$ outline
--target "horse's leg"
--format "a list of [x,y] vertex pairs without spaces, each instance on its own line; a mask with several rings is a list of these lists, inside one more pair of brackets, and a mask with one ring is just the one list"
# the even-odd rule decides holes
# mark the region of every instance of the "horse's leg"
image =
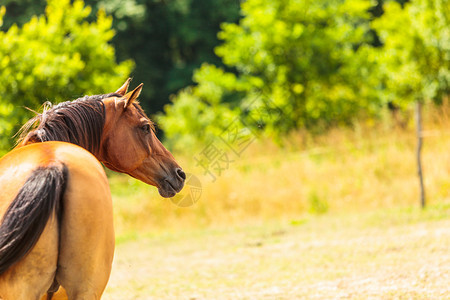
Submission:
[[114,251],[114,238],[112,204],[108,182],[103,170],[99,163],[92,164],[86,163],[68,164],[69,172],[69,179],[63,201],[63,211],[61,224],[60,249],[56,279],[66,291],[69,299],[99,299],[105,288],[110,275]]
[[56,272],[58,252],[58,228],[56,218],[54,215],[49,220],[40,238],[32,250],[21,260],[14,265],[0,277],[0,299],[7,300],[15,300],[24,299],[22,300],[38,299],[47,292],[53,282]]

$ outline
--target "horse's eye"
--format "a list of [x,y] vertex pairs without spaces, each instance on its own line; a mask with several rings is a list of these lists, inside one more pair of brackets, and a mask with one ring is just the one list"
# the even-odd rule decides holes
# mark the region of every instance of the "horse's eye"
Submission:
[[146,124],[141,127],[141,128],[144,132],[149,133],[150,131],[150,125],[148,124]]

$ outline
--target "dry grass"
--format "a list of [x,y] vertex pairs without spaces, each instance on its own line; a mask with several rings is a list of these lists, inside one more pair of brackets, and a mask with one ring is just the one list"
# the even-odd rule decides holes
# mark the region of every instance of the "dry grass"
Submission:
[[[355,130],[337,129],[324,136],[316,138],[303,134],[294,135],[283,149],[267,141],[256,141],[238,157],[228,153],[232,161],[227,169],[220,174],[215,181],[198,166],[193,158],[199,155],[200,150],[185,156],[176,155],[184,169],[198,177],[202,185],[202,193],[198,202],[191,207],[181,208],[160,197],[155,189],[128,177],[114,175],[110,177],[116,214],[116,225],[119,241],[131,239],[143,233],[148,234],[181,228],[199,228],[232,224],[262,224],[267,221],[290,219],[310,213],[364,212],[384,208],[415,207],[419,205],[415,155],[415,133],[413,128],[393,129],[390,124],[374,127],[359,125]],[[433,110],[426,113],[425,123],[426,137],[423,152],[423,160],[428,204],[450,203],[450,124],[444,112]],[[188,188],[181,193],[189,193]]]

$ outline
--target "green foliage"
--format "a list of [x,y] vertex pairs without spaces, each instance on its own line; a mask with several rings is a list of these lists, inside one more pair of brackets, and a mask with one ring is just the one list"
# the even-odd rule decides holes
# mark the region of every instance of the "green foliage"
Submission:
[[329,208],[329,205],[326,199],[320,197],[318,193],[315,191],[313,191],[309,194],[308,199],[308,203],[309,205],[308,212],[312,214],[319,214],[317,215],[323,214],[327,212]]
[[[159,115],[158,119],[172,147],[180,148],[206,142],[217,135],[238,118],[242,126],[276,137],[301,127],[319,133],[334,125],[351,125],[356,118],[375,119],[387,102],[405,105],[416,99],[433,99],[437,104],[449,94],[450,70],[450,3],[446,0],[362,0],[313,1],[281,0],[268,1],[258,0],[237,1],[231,0],[178,0],[170,1],[148,0],[86,0],[92,7],[92,11],[75,1],[71,6],[67,0],[61,2],[51,1],[45,16],[29,18],[45,8],[45,0],[4,0],[7,10],[0,45],[0,75],[4,82],[0,86],[0,134],[4,140],[28,117],[20,107],[26,105],[34,109],[45,100],[57,101],[74,98],[86,93],[108,91],[125,77],[131,68],[130,61],[116,65],[114,56],[120,61],[132,58],[136,61],[135,80],[146,84],[141,101],[149,112],[160,110],[170,94],[190,84],[171,99],[174,104],[165,106],[165,115]],[[10,24],[14,22],[26,25],[22,28]],[[52,5],[57,13],[49,15]],[[114,43],[117,53],[107,42]],[[104,11],[113,18],[105,17]]]
[[[135,82],[144,82],[145,88],[140,96],[141,104],[150,112],[159,111],[169,100],[169,95],[175,93],[181,88],[191,84],[193,71],[205,62],[221,65],[221,60],[213,53],[213,48],[219,44],[217,33],[222,22],[236,22],[239,17],[239,1],[233,0],[173,0],[169,1],[151,0],[84,0],[93,9],[86,20],[94,21],[98,10],[103,10],[114,19],[112,25],[116,33],[111,42],[116,50],[116,55],[119,61],[134,59],[137,67],[132,75]],[[44,12],[46,0],[5,0],[0,3],[5,5],[8,12],[4,19],[4,25],[3,30],[8,29],[14,22],[20,26],[26,23],[34,15],[38,15]]]
[[90,23],[85,20],[90,13],[90,7],[85,7],[83,1],[77,0],[71,4],[69,0],[49,0],[45,15],[33,18],[21,28],[14,25],[5,32],[0,32],[0,148],[4,150],[12,146],[11,137],[21,124],[31,116],[23,107],[37,109],[44,101],[49,100],[54,103],[79,97],[85,94],[95,94],[111,92],[121,85],[130,72],[133,66],[133,61],[126,61],[116,64],[114,48],[108,44],[115,34],[111,28],[112,18],[106,16],[102,9],[98,12],[96,21]]
[[195,87],[189,87],[181,91],[177,96],[175,100],[176,105],[166,105],[165,110],[166,114],[159,114],[157,117],[158,123],[163,126],[169,146],[173,149],[194,148],[199,142],[204,144],[214,137],[219,135],[224,128],[240,115],[237,108],[232,109],[230,105],[222,103],[222,99],[230,92],[226,89],[236,85],[236,77],[230,73],[226,73],[222,70],[212,65],[204,64],[201,68],[194,73],[193,80],[199,84]]
[[[306,128],[320,131],[334,124],[349,124],[361,114],[372,115],[378,111],[380,106],[373,88],[376,84],[371,76],[374,63],[367,60],[370,40],[369,10],[372,2],[355,0],[330,1],[298,1],[280,0],[274,1],[250,0],[242,3],[242,18],[239,24],[223,24],[219,37],[225,42],[216,49],[216,54],[221,57],[226,66],[235,70],[237,75],[219,70],[211,66],[202,68],[195,74],[195,80],[198,85],[182,92],[173,101],[173,107],[166,107],[167,117],[161,119],[168,136],[193,135],[189,130],[172,126],[170,120],[182,122],[183,115],[176,116],[172,115],[181,105],[186,106],[187,98],[194,102],[201,102],[207,106],[195,119],[198,126],[203,127],[202,133],[211,133],[225,127],[221,115],[224,110],[233,111],[237,107],[243,112],[241,116],[249,126],[262,127],[267,133],[279,135],[300,128]],[[216,119],[222,121],[216,123],[202,116],[210,113],[217,114]],[[258,122],[264,114],[272,116]],[[208,101],[206,96],[216,98]],[[252,116],[255,110],[259,116]],[[212,92],[205,94],[204,89]],[[214,76],[208,74],[215,71]]]
[[405,4],[403,8],[396,2],[386,3],[384,7],[385,11],[384,15],[373,22],[373,27],[379,34],[384,46],[376,50],[377,60],[380,65],[380,70],[385,87],[384,96],[388,99],[404,105],[418,99],[432,99],[439,104],[443,97],[450,94],[450,2],[446,0],[416,0]]
[[151,0],[99,0],[87,0],[93,7],[104,8],[108,14],[113,15],[113,26],[117,33],[113,40],[113,44],[117,50],[117,57],[121,60],[132,58],[136,63],[136,69],[133,75],[135,82],[144,82],[145,88],[140,96],[141,102],[148,112],[160,111],[168,101],[170,95],[182,88],[192,84],[193,71],[205,62],[221,66],[221,60],[213,53],[213,48],[219,44],[217,33],[222,22],[236,22],[239,16],[239,1],[233,0],[173,0],[169,1]]

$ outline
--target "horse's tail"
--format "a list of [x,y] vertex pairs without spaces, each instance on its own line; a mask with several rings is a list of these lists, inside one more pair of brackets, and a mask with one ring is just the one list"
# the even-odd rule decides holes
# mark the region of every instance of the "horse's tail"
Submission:
[[49,219],[55,213],[59,218],[61,201],[64,192],[67,179],[67,168],[61,164],[56,164],[45,167],[40,167],[33,171],[12,202],[4,215],[0,228],[0,274],[2,274],[15,263],[24,257],[35,245],[42,233]]

